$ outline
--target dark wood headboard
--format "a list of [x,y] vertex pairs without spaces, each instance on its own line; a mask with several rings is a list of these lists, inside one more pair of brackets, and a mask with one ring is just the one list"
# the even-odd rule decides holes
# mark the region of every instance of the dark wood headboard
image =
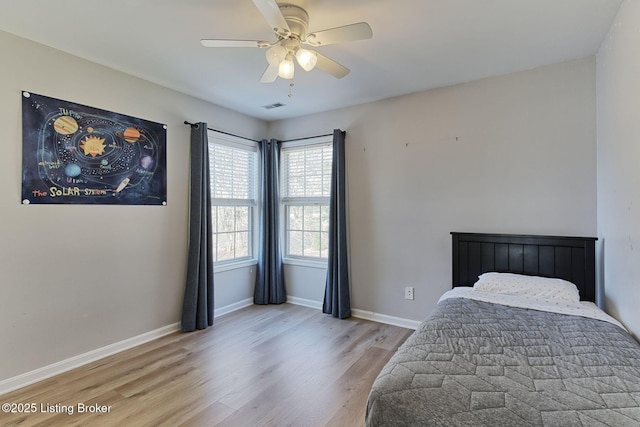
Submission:
[[590,237],[571,237],[470,233],[452,232],[453,254],[452,258],[453,268],[453,286],[472,286],[482,273],[494,271],[559,278],[575,283],[580,293],[581,300],[595,302],[596,293],[595,286],[595,242],[598,238]]

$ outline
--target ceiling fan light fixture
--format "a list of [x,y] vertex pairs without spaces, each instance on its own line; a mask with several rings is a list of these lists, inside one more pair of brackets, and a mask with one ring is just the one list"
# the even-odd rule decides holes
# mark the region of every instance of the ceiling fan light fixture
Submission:
[[275,45],[268,49],[265,53],[266,58],[268,63],[272,66],[276,66],[280,64],[285,58],[287,54],[287,49],[280,45]]
[[306,72],[316,68],[336,78],[342,78],[348,74],[350,70],[319,52],[312,50],[302,49],[301,44],[313,46],[324,46],[334,44],[368,39],[372,38],[373,33],[369,24],[364,22],[350,24],[309,33],[308,29],[309,15],[301,5],[290,3],[301,3],[306,4],[308,0],[252,0],[260,13],[275,33],[277,40],[272,42],[260,40],[212,39],[202,39],[201,44],[206,47],[221,48],[244,48],[253,47],[264,48],[266,59],[269,65],[263,73],[259,81],[263,83],[272,83],[279,77],[285,79],[293,80],[296,61]]
[[306,49],[301,48],[297,50],[295,57],[296,56],[297,61],[302,68],[306,71],[310,71],[316,66],[317,62],[317,57],[315,53]]
[[284,60],[282,60],[279,64],[278,72],[278,76],[284,79],[293,79],[294,75],[294,63],[291,54],[287,54]]

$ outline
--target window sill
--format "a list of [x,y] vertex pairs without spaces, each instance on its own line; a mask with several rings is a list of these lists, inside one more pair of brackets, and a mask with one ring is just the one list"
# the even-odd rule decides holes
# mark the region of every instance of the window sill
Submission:
[[242,261],[214,264],[214,273],[229,271],[237,269],[249,267],[257,265],[257,260],[255,259],[242,260]]
[[306,267],[321,269],[327,269],[327,260],[321,260],[323,259],[316,260],[302,259],[296,258],[292,258],[283,258],[283,264],[299,266]]

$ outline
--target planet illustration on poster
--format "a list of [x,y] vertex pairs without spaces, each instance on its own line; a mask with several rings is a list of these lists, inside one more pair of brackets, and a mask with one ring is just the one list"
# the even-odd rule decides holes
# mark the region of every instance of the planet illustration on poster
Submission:
[[64,171],[66,176],[73,178],[78,176],[81,174],[81,170],[80,166],[74,163],[71,163],[66,166]]
[[119,131],[115,132],[116,137],[124,139],[127,142],[133,144],[137,142],[142,142],[147,141],[147,137],[141,131],[134,127],[128,127],[123,131]]
[[152,157],[147,155],[140,157],[139,163],[142,168],[146,170],[148,170],[152,168],[153,167],[154,161]]
[[62,116],[54,121],[53,127],[56,132],[62,135],[70,135],[76,132],[79,127],[77,121],[73,117],[67,116]]
[[125,140],[126,141],[132,143],[137,142],[140,137],[140,132],[136,129],[132,127],[129,127],[124,131],[123,136]]

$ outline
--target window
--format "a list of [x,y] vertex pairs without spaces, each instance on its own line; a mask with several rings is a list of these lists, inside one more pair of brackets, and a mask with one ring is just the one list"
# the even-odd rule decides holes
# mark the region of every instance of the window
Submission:
[[229,263],[254,259],[253,253],[255,221],[257,176],[257,144],[251,141],[226,135],[216,132],[209,132],[210,179],[212,206],[213,248],[213,258],[215,263]]
[[282,145],[282,189],[281,193],[284,219],[284,257],[293,258],[313,260],[322,260],[328,257],[329,206],[332,157],[332,142],[330,138],[315,139],[313,143]]

